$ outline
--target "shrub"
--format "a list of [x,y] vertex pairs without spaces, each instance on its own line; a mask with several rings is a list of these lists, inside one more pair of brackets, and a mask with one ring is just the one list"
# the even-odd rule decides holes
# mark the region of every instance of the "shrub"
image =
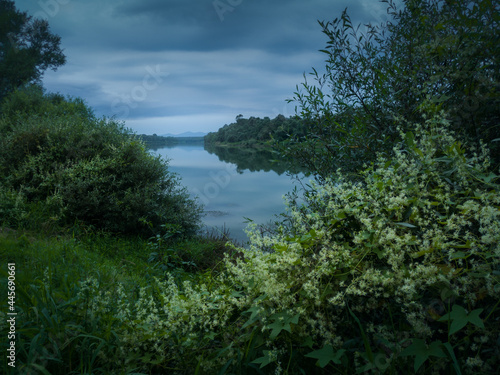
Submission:
[[[336,363],[358,371],[400,369],[406,367],[409,355],[416,371],[425,361],[426,372],[458,366],[471,373],[479,370],[470,363],[480,363],[480,373],[493,373],[500,357],[495,343],[499,336],[498,305],[500,294],[500,202],[498,176],[488,172],[487,148],[483,147],[466,156],[464,146],[453,137],[447,121],[441,116],[435,116],[416,128],[416,136],[409,132],[404,135],[404,142],[394,149],[395,157],[391,159],[380,158],[363,172],[363,181],[351,182],[343,179],[342,173],[307,192],[304,206],[292,203],[287,226],[283,222],[273,236],[261,236],[258,231],[250,232],[251,247],[244,260],[230,268],[233,282],[253,298],[250,320],[244,325],[254,324],[258,331],[269,329],[271,336],[283,331],[282,339],[274,341],[274,361],[286,362],[291,354],[286,346],[299,348],[307,342],[314,343],[308,356],[319,359],[322,367]],[[265,354],[263,361],[272,362]]]
[[48,116],[77,115],[84,119],[95,119],[95,115],[92,109],[85,104],[84,100],[77,98],[65,97],[58,93],[46,93],[42,86],[34,85],[29,85],[16,91],[3,99],[0,109],[0,113],[8,117],[12,117],[18,115],[36,114],[40,116]]
[[23,196],[1,185],[0,186],[0,217],[3,220],[0,222],[0,226],[13,226],[18,223],[21,222],[26,215],[25,208],[25,201]]
[[185,234],[194,233],[197,227],[200,209],[189,197],[185,189],[180,186],[178,177],[168,171],[166,162],[149,154],[142,143],[122,124],[113,120],[96,118],[80,99],[65,99],[57,95],[44,95],[37,88],[30,91],[17,91],[6,100],[3,106],[4,115],[0,121],[0,174],[6,187],[21,194],[31,203],[50,201],[54,212],[62,224],[71,224],[77,220],[101,229],[117,232],[136,233],[147,229],[138,222],[142,217],[157,226],[164,223],[179,224]]

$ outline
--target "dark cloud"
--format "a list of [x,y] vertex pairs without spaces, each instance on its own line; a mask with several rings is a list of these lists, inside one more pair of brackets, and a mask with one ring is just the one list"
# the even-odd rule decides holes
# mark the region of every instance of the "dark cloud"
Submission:
[[[329,15],[333,17],[343,9],[342,2],[318,0],[302,1],[232,1],[222,0],[217,2],[204,0],[192,1],[171,0],[163,1],[157,0],[141,1],[126,2],[115,9],[119,19],[124,17],[138,28],[146,21],[150,24],[143,30],[148,37],[141,46],[152,50],[165,49],[190,50],[206,51],[222,49],[254,48],[287,53],[308,50],[312,40],[319,40],[317,20]],[[349,1],[353,8],[363,8],[358,1]],[[149,26],[159,35],[154,39],[148,31]],[[128,37],[134,40],[138,36],[131,33]]]
[[[384,20],[385,6],[374,0],[157,0],[15,0],[16,6],[32,15],[48,19],[52,30],[61,37],[68,63],[56,72],[47,72],[43,82],[49,90],[82,97],[100,114],[110,116],[114,114],[123,119],[138,132],[161,134],[178,130],[211,131],[234,120],[235,115],[276,117],[279,113],[293,115],[293,105],[287,105],[284,100],[292,96],[296,85],[303,81],[302,74],[314,67],[321,69],[324,65],[324,55],[317,51],[325,47],[326,39],[318,25],[317,20],[334,20],[347,7],[354,24]],[[150,74],[157,70],[156,78]]]

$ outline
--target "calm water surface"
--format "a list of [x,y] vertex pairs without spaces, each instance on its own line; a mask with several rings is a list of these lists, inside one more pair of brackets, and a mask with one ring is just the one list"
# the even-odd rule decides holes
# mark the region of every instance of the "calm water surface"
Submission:
[[[292,190],[296,183],[285,173],[280,174],[268,168],[260,169],[256,157],[246,157],[244,163],[239,165],[222,160],[216,154],[207,152],[202,145],[180,145],[151,151],[169,160],[169,170],[178,174],[182,179],[182,185],[187,187],[190,194],[197,197],[204,206],[206,214],[203,219],[204,224],[210,228],[216,227],[220,229],[224,226],[229,229],[231,237],[240,242],[246,242],[247,237],[243,229],[247,226],[245,218],[251,219],[257,223],[268,223],[275,215],[285,211],[283,195]],[[223,157],[227,159],[227,153],[232,151],[225,148]],[[253,159],[255,165],[249,165]],[[242,159],[241,153],[237,156]],[[263,155],[258,155],[261,160]],[[242,164],[247,169],[242,169]]]

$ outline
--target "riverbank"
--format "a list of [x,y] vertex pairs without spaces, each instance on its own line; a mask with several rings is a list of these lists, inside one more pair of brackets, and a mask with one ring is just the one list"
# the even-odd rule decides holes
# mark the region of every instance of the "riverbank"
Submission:
[[[93,373],[152,374],[276,373],[283,363],[289,363],[289,374],[329,374],[336,369],[347,374],[373,369],[391,374],[406,373],[430,374],[451,372],[493,374],[498,365],[499,301],[498,249],[500,222],[497,176],[486,173],[484,161],[467,157],[463,148],[455,159],[455,139],[439,128],[438,151],[429,140],[437,134],[424,131],[412,139],[414,150],[398,149],[394,159],[380,159],[376,165],[365,168],[362,183],[327,181],[323,186],[313,185],[314,193],[304,195],[304,204],[288,200],[289,211],[274,228],[252,227],[248,248],[236,247],[215,234],[185,237],[172,225],[163,224],[160,232],[151,232],[150,238],[114,234],[76,223],[68,227],[39,225],[36,206],[30,211],[32,230],[11,226],[0,235],[0,261],[11,268],[2,271],[3,283],[15,293],[1,302],[2,311],[15,311],[15,343],[0,341],[0,348],[6,352],[13,345],[18,373],[42,369],[51,374]],[[7,316],[3,313],[0,326],[7,328]],[[4,373],[11,374],[8,364],[3,364]],[[453,168],[457,174],[450,177],[447,168]],[[452,165],[443,167],[443,158]]]
[[270,151],[274,150],[273,146],[268,142],[260,142],[253,139],[243,141],[235,142],[221,142],[217,141],[213,142],[209,142],[205,141],[205,146],[208,148],[220,147],[221,148],[244,148],[250,150],[254,149],[255,150],[265,150]]
[[146,147],[153,150],[164,147],[172,147],[177,145],[196,144],[204,144],[204,137],[183,137],[161,136],[157,136],[156,134],[150,135],[142,134],[137,136],[145,143]]

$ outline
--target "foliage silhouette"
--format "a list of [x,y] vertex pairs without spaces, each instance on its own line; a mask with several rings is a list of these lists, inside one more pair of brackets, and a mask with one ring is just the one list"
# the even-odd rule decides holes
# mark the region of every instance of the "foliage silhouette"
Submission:
[[65,64],[66,59],[60,47],[60,37],[51,33],[47,20],[34,19],[25,12],[18,12],[13,1],[9,0],[0,0],[0,100],[10,92],[27,83],[39,83],[44,71],[50,68],[55,71],[60,66]]

